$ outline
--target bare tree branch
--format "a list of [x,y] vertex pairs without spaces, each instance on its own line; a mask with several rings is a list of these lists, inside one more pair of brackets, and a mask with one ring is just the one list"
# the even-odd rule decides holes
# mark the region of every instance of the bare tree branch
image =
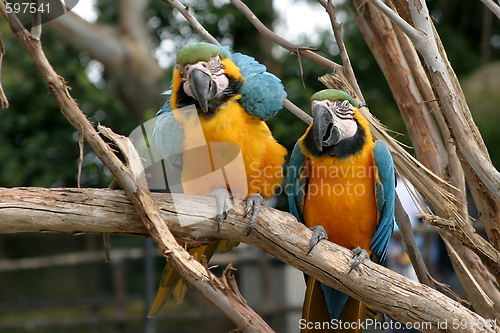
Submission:
[[[436,92],[443,116],[449,129],[455,145],[470,189],[491,243],[496,249],[500,251],[500,213],[498,209],[500,202],[500,174],[492,164],[481,136],[474,122],[457,78],[446,57],[445,50],[433,25],[425,3],[419,0],[407,2],[415,28],[424,32],[424,38],[413,38],[409,36],[417,50],[421,54],[428,71],[429,77]],[[377,1],[372,1],[378,8],[392,19],[396,14],[386,6]],[[458,224],[466,222],[457,219]]]
[[500,6],[492,0],[479,0],[482,1],[500,20]]
[[[500,252],[495,249],[491,244],[473,230],[463,230],[464,226],[458,226],[455,222],[438,216],[427,214],[420,214],[419,217],[424,218],[426,222],[447,231],[475,252],[487,265],[497,277],[500,276]],[[464,225],[469,229],[474,229],[469,225]]]
[[3,58],[5,54],[5,50],[2,39],[1,32],[0,34],[0,101],[3,109],[4,108],[8,108],[9,106],[8,98],[6,96],[3,89],[2,80],[2,64]]
[[[421,330],[425,332],[464,332],[464,327],[452,327],[451,322],[466,323],[466,332],[500,332],[500,328],[491,326],[486,320],[435,290],[415,282],[370,261],[365,261],[359,268],[348,274],[352,258],[352,252],[328,241],[321,241],[307,256],[311,231],[301,224],[290,214],[263,206],[254,232],[245,237],[248,226],[244,213],[244,204],[240,203],[233,206],[221,231],[217,233],[216,223],[212,218],[215,214],[214,198],[179,194],[152,194],[158,203],[160,214],[178,239],[189,237],[199,242],[207,242],[219,239],[228,239],[250,244],[297,268],[331,286],[361,300],[370,306],[387,314],[392,318],[406,324],[423,325]],[[0,232],[42,231],[49,232],[131,233],[140,234],[145,231],[138,213],[123,191],[96,189],[80,189],[0,188]],[[445,330],[437,324],[446,322],[450,323]],[[179,224],[179,217],[188,219],[184,225]],[[75,206],[74,214],[70,213]],[[118,228],[112,232],[113,226]]]
[[398,195],[396,201],[395,214],[395,218],[402,235],[405,251],[409,257],[418,279],[422,283],[432,288],[435,288],[433,281],[430,278],[430,274],[424,261],[423,257],[414,237],[412,226],[408,216],[404,209]]
[[[198,21],[191,12],[187,6],[182,5],[179,1],[175,0],[160,0],[166,3],[177,9],[186,19],[199,34],[208,42],[212,43],[216,45],[221,46],[221,45]],[[312,118],[305,112],[298,107],[289,100],[285,98],[283,101],[283,106],[286,108],[300,119],[309,124],[312,122]],[[264,26],[261,22],[257,20],[263,27]],[[284,42],[288,43],[287,41]]]
[[166,3],[178,10],[186,19],[195,30],[207,41],[213,44],[221,46],[215,37],[212,36],[198,21],[191,12],[188,6],[181,3],[177,0],[160,0]]
[[312,123],[312,117],[298,107],[289,100],[284,98],[283,102],[283,106],[303,121],[308,125]]
[[360,88],[357,82],[352,65],[343,40],[342,33],[341,25],[337,22],[336,13],[336,9],[330,0],[327,1],[323,0],[318,0],[319,3],[325,8],[329,15],[335,39],[339,48],[340,53],[342,60],[342,71],[351,85],[355,92],[355,96],[360,100],[360,104],[365,103],[365,100],[363,96]]
[[[491,163],[486,148],[479,132],[473,121],[457,79],[447,60],[442,54],[443,49],[435,33],[425,2],[418,0],[414,2],[409,2],[415,28],[408,28],[409,24],[390,8],[380,0],[371,0],[373,4],[385,14],[409,36],[416,48],[422,55],[429,70],[430,76],[435,85],[444,116],[452,131],[453,138],[462,145],[462,154],[475,159],[475,165],[479,170],[472,171],[480,177],[486,177],[488,181],[484,182],[496,200],[500,202],[500,174]],[[421,32],[415,33],[415,29]]]
[[165,71],[161,68],[153,55],[152,48],[148,42],[150,37],[145,19],[145,6],[148,1],[124,1],[120,3],[120,26],[105,25],[98,23],[90,23],[72,12],[68,12],[47,23],[47,27],[52,29],[77,51],[86,51],[90,57],[102,63],[106,72],[107,84],[115,96],[125,101],[124,105],[128,110],[130,115],[137,121],[143,121],[144,111],[148,109],[158,110],[164,102],[164,98],[161,94],[162,88],[159,84],[160,79],[165,75]]
[[342,66],[315,53],[309,48],[299,46],[288,41],[277,35],[266,27],[241,0],[231,0],[231,3],[248,18],[249,21],[264,35],[271,39],[273,42],[287,50],[299,56],[302,56],[314,62],[315,62],[328,69],[335,72],[342,69]]
[[[464,174],[456,153],[455,147],[451,142],[448,128],[440,111],[440,106],[435,100],[434,93],[413,45],[405,34],[369,2],[355,1],[357,11],[352,13],[365,39],[386,77],[402,115],[415,148],[416,155],[420,161],[439,176],[450,181],[457,188],[446,188],[456,196],[457,209],[455,215],[443,210],[427,197],[427,193],[422,192],[423,196],[429,200],[435,212],[442,216],[451,216],[460,229],[468,231],[469,237],[477,236],[471,227],[467,212],[467,203]],[[494,279],[476,255],[458,241],[445,232],[438,232],[454,249],[450,254],[456,272],[475,309],[484,316],[491,318],[496,318],[496,309],[482,305],[488,303],[483,296],[487,294],[498,303],[499,294],[495,287],[487,292],[476,287],[480,285],[488,289]],[[409,13],[407,2],[399,1],[395,2],[387,1],[387,5],[396,7],[399,13]],[[440,126],[441,134],[436,127],[431,115],[433,115]],[[445,138],[446,147],[442,143],[441,132]],[[491,282],[483,284],[477,284],[478,280]],[[477,267],[470,270],[466,267]],[[405,16],[408,21],[414,21]]]
[[128,35],[132,38],[136,40],[144,40],[145,44],[149,36],[145,27],[147,27],[146,16],[146,11],[148,6],[149,0],[123,0],[119,2],[120,8],[120,15],[119,22],[120,30],[124,33]]

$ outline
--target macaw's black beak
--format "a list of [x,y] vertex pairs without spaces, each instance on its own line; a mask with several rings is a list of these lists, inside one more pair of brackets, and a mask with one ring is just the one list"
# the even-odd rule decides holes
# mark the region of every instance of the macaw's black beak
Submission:
[[334,125],[333,121],[333,117],[330,111],[321,105],[316,105],[313,110],[313,134],[314,142],[317,148],[320,153],[322,151],[324,146],[331,146],[337,144],[340,140],[340,133],[338,127]]
[[194,69],[189,75],[188,79],[189,81],[191,91],[195,98],[198,102],[202,111],[205,113],[209,111],[209,103],[216,95],[217,91],[217,87],[215,82],[213,82],[209,75],[198,69]]

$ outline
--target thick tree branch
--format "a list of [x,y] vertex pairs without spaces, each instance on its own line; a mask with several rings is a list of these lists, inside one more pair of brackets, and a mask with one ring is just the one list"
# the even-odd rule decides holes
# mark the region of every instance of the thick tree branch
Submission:
[[145,28],[147,26],[146,21],[146,11],[148,6],[149,0],[121,0],[119,6],[120,4],[120,30],[130,36],[136,40],[143,40],[146,45],[148,36],[147,31]]
[[[200,243],[219,239],[229,239],[250,244],[301,270],[327,284],[361,300],[376,309],[403,323],[430,324],[422,332],[463,332],[464,328],[453,328],[451,322],[467,322],[466,332],[500,332],[500,328],[489,327],[486,320],[435,290],[415,282],[374,263],[367,261],[348,275],[352,258],[352,252],[328,241],[321,241],[310,255],[306,255],[308,249],[311,232],[291,215],[271,208],[263,207],[255,230],[248,236],[244,236],[249,225],[244,216],[244,205],[240,202],[231,209],[220,233],[216,232],[214,199],[209,197],[165,194],[154,194],[162,216],[178,239],[192,238]],[[125,233],[142,234],[145,230],[133,205],[122,191],[95,189],[71,189],[5,188],[0,190],[0,232],[42,231],[73,233],[77,232],[104,233]],[[444,330],[436,325],[446,321],[451,324]],[[71,207],[75,207],[74,214],[69,215]],[[184,222],[182,226],[179,222],[179,216]]]
[[90,57],[99,61],[111,72],[120,70],[118,69],[124,66],[126,51],[119,38],[119,31],[113,27],[96,23],[90,23],[72,12],[69,12],[47,23],[47,26],[53,29],[73,47],[78,50],[84,50],[89,53]]

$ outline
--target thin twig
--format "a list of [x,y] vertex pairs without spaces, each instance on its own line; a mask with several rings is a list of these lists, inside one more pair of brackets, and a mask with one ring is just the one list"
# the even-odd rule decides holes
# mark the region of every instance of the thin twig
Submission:
[[396,197],[395,217],[404,242],[405,251],[409,257],[418,279],[422,283],[432,288],[436,288],[433,282],[430,278],[430,274],[426,266],[419,248],[415,240],[411,223],[408,216],[401,203],[399,196]]
[[287,99],[283,99],[283,106],[296,116],[303,121],[308,125],[312,123],[312,117]]
[[392,21],[402,29],[404,33],[411,38],[413,42],[421,41],[425,34],[427,33],[416,29],[395,12],[393,9],[386,5],[383,1],[379,0],[371,0],[371,2],[385,14]]
[[4,109],[9,107],[9,103],[7,98],[4,92],[2,82],[2,65],[3,57],[5,54],[5,50],[2,39],[1,32],[0,33],[0,99],[2,106]]
[[[190,11],[190,10],[183,5],[177,0],[160,0],[166,3],[177,9],[195,29],[205,40],[216,45],[221,46],[221,45],[198,21]],[[300,119],[309,124],[312,122],[312,118],[305,112],[296,106],[290,101],[287,99],[283,99],[283,106],[286,108]],[[290,43],[278,36],[286,45],[292,45],[292,48],[295,48],[298,55],[302,54],[306,50],[310,52],[309,49],[298,46]],[[328,63],[328,60],[311,52],[313,54],[323,59]],[[332,62],[329,62],[336,66],[340,66]],[[273,35],[275,33],[269,32]]]
[[304,89],[305,87],[306,89],[305,76],[303,69],[301,57],[299,54],[298,50],[297,53],[297,57],[299,65],[301,81]]
[[492,0],[479,0],[482,1],[500,20],[500,6],[497,4]]
[[78,164],[77,183],[77,187],[80,188],[81,186],[81,181],[82,171],[84,159],[84,139],[82,134],[80,132],[79,135],[78,143],[79,147],[79,159]]
[[299,46],[290,42],[279,36],[265,26],[256,16],[242,1],[238,0],[231,0],[231,3],[241,12],[245,15],[248,19],[256,28],[262,34],[267,37],[271,40],[278,45],[282,47],[290,52],[297,54],[317,63],[331,71],[336,71],[341,70],[342,66],[313,52],[312,53],[312,49]]
[[500,252],[495,249],[489,242],[475,232],[472,226],[468,225],[469,224],[458,225],[455,221],[443,218],[438,216],[426,214],[420,214],[419,217],[423,218],[428,223],[434,226],[436,226],[448,232],[469,248],[481,258],[496,277],[500,285]]
[[195,30],[207,41],[213,44],[220,46],[220,43],[201,25],[191,12],[187,5],[183,5],[180,1],[176,0],[160,0],[163,2],[173,7],[179,11],[186,19]]
[[341,24],[338,23],[336,17],[336,10],[334,6],[330,0],[327,1],[323,0],[317,0],[327,11],[329,15],[335,39],[339,48],[340,53],[342,61],[342,65],[343,73],[346,77],[350,84],[354,90],[357,98],[360,103],[366,103],[356,78],[351,63],[350,59],[343,40],[342,33]]

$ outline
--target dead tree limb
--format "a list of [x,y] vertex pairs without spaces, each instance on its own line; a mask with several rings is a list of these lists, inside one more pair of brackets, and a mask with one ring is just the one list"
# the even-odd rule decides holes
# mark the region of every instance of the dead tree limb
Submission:
[[[348,274],[353,253],[329,241],[322,241],[307,255],[311,231],[301,224],[290,214],[270,208],[263,207],[255,229],[249,236],[244,236],[249,225],[244,216],[244,206],[241,202],[232,208],[219,234],[216,230],[214,198],[176,194],[153,194],[162,217],[179,240],[194,240],[193,245],[218,239],[228,239],[250,244],[297,268],[331,286],[361,300],[370,306],[387,314],[394,319],[414,326],[428,323],[429,327],[420,326],[422,331],[429,332],[490,332],[500,332],[500,328],[491,326],[488,321],[435,290],[413,281],[370,261],[365,261],[358,269]],[[122,233],[143,235],[147,233],[136,210],[123,191],[98,189],[78,189],[2,188],[0,194],[0,232],[44,231],[49,232],[80,233]],[[467,327],[455,325],[451,323],[465,323]],[[183,226],[178,222],[182,216]],[[447,322],[446,330],[442,325]]]
[[449,63],[439,37],[436,32],[424,0],[404,2],[411,16],[411,24],[383,2],[379,0],[370,1],[408,36],[417,50],[421,55],[434,88],[444,118],[448,126],[475,202],[485,225],[485,229],[492,244],[495,248],[500,249],[500,213],[498,209],[500,205],[500,174],[492,164],[480,133],[474,122],[457,78]]
[[[451,182],[456,188],[445,187],[457,198],[457,214],[450,214],[429,200],[435,213],[442,216],[449,215],[448,221],[453,220],[457,228],[467,233],[467,239],[482,238],[476,234],[469,221],[467,211],[467,203],[464,174],[457,155],[455,146],[451,144],[450,134],[431,86],[414,46],[407,36],[382,13],[369,2],[355,0],[356,10],[351,11],[355,20],[384,74],[392,90],[395,100],[398,105],[415,148],[415,152],[419,160],[427,167],[439,176]],[[438,232],[454,249],[450,256],[461,283],[466,291],[469,299],[478,313],[490,318],[497,318],[499,294],[495,287],[491,288],[493,278],[476,255],[482,256],[483,261],[492,269],[498,279],[500,275],[498,271],[499,264],[484,250],[477,248],[478,242],[461,243],[445,232]],[[497,308],[483,307],[487,302],[485,295],[494,300]],[[396,5],[388,0],[387,5],[395,7],[402,12],[403,2]],[[478,280],[491,281],[479,285]],[[445,140],[440,137],[442,132]],[[466,267],[476,267],[471,270]],[[470,249],[466,248],[463,244],[467,245]]]

